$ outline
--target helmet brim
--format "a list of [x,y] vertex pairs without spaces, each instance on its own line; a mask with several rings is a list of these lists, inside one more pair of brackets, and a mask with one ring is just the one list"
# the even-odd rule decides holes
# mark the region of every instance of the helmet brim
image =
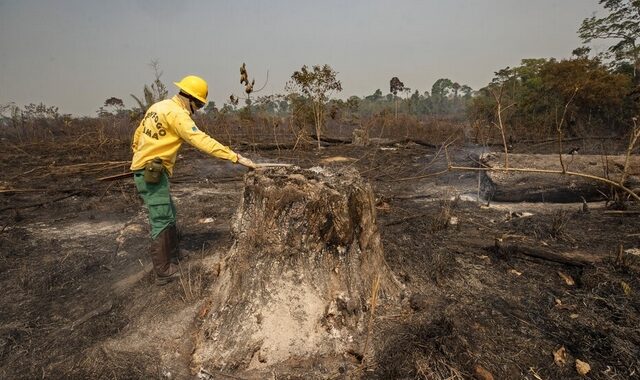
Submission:
[[207,103],[207,99],[200,96],[199,96],[183,86],[179,83],[177,82],[173,82],[178,88],[196,99],[205,104]]

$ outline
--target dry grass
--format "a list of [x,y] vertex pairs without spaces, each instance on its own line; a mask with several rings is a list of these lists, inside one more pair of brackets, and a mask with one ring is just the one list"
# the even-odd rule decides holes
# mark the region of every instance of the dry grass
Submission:
[[58,366],[51,368],[48,373],[44,368],[42,373],[43,377],[52,378],[85,379],[131,379],[154,378],[164,378],[156,356],[148,353],[134,352],[125,352],[115,351],[102,347],[96,347],[88,350],[78,357],[63,366]]
[[[200,261],[194,262],[195,258],[191,258],[188,262],[179,264],[181,274],[179,282],[182,291],[180,295],[183,302],[187,304],[191,304],[196,301],[202,299],[205,295],[205,291],[214,280],[215,274],[205,267]],[[204,247],[199,254],[200,258],[201,259],[205,257]]]
[[430,117],[426,118],[418,118],[414,116],[400,115],[395,119],[393,115],[379,114],[362,120],[361,124],[366,125],[369,138],[409,138],[426,141],[435,145],[439,145],[454,140],[460,143],[464,142],[468,127],[465,123],[451,119]]
[[440,379],[453,380],[464,380],[465,378],[461,371],[440,359],[434,359],[431,357],[418,357],[415,361],[416,374],[420,379],[429,380],[436,380]]
[[453,211],[459,202],[459,198],[455,197],[452,201],[448,196],[445,196],[443,200],[440,201],[440,207],[438,212],[432,219],[430,225],[430,229],[432,233],[433,233],[445,230],[450,226],[452,215],[453,217]]
[[567,226],[570,222],[571,217],[569,212],[565,210],[559,210],[552,217],[549,229],[549,235],[555,238],[561,238],[567,236],[566,229]]
[[376,358],[377,366],[377,378],[384,379],[427,379],[431,380],[460,379],[468,378],[468,373],[463,369],[470,358],[468,350],[468,344],[461,331],[458,331],[451,321],[445,318],[430,320],[417,320],[398,325],[393,333],[388,335],[388,339],[383,345]]

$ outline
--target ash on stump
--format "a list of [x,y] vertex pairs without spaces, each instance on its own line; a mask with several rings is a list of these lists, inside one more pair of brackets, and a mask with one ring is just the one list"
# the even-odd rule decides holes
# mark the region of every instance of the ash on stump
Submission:
[[383,300],[398,292],[398,285],[385,262],[376,220],[374,196],[370,186],[353,170],[331,172],[326,169],[272,168],[257,170],[246,175],[243,199],[231,227],[236,240],[225,261],[211,296],[212,307],[197,336],[193,360],[194,369],[202,368],[228,371],[259,370],[286,363],[304,367],[306,362],[317,362],[318,358],[342,358],[346,352],[362,353],[373,283],[379,278],[379,298]]

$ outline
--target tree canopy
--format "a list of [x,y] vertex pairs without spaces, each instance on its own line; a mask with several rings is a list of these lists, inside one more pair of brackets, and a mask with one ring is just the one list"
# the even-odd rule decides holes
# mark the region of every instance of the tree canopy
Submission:
[[579,30],[579,35],[585,44],[597,39],[604,39],[613,40],[614,44],[609,47],[609,52],[616,61],[630,60],[633,65],[633,75],[637,78],[637,73],[640,66],[640,52],[637,41],[640,36],[640,0],[600,0],[600,4],[607,10],[608,14],[603,17],[599,17],[593,16],[584,20]]
[[522,130],[553,133],[563,111],[566,106],[569,134],[578,134],[580,129],[591,132],[605,128],[609,130],[621,127],[638,109],[627,102],[627,97],[633,86],[629,76],[611,71],[598,59],[578,58],[558,61],[554,59],[524,59],[518,67],[499,70],[490,84],[480,90],[473,100],[470,112],[473,118],[495,123],[497,100],[495,94],[500,93],[503,106],[514,106],[503,117],[510,127],[516,130]]

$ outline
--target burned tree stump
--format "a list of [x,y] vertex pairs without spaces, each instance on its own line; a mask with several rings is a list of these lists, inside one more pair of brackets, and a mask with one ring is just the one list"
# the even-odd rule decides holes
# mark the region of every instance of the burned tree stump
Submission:
[[378,298],[382,301],[398,294],[398,284],[385,263],[380,237],[377,227],[374,197],[371,187],[363,181],[355,169],[331,173],[325,169],[272,168],[257,170],[246,175],[243,199],[231,227],[236,241],[227,256],[211,296],[212,306],[198,333],[193,358],[194,369],[202,368],[223,371],[261,371],[280,364],[293,363],[299,368],[317,365],[319,358],[345,358],[347,352],[362,352],[367,318],[374,281],[379,285]]

